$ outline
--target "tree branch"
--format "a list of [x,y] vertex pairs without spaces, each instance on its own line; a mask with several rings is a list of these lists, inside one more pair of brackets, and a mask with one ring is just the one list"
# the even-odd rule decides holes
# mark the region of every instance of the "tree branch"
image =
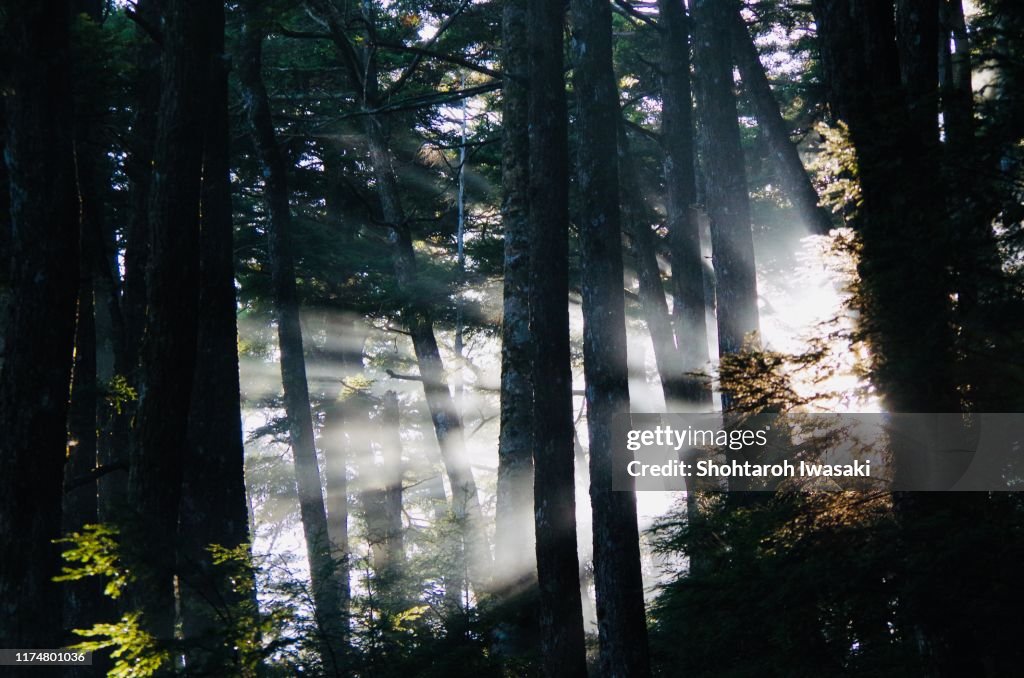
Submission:
[[88,473],[69,480],[65,484],[63,492],[66,494],[78,488],[89,484],[104,476],[117,471],[128,471],[129,467],[127,462],[121,461],[93,468]]
[[[460,56],[437,52],[424,47],[405,45],[399,43],[379,42],[375,45],[379,48],[415,54],[419,57],[426,57],[461,66],[467,69],[498,79],[502,78],[504,74],[480,65]],[[401,80],[401,76],[388,91],[387,95],[393,94]]]

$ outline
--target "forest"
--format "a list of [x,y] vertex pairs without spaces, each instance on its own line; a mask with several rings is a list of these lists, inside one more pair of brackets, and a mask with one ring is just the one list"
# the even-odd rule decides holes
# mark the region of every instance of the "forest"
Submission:
[[[1019,456],[1023,442],[1024,344],[1024,2],[1009,0],[1,0],[0,18],[0,676],[479,677],[1013,676],[1024,660],[1024,464],[1005,468],[990,491],[908,491],[893,484],[788,486],[761,493],[739,480],[669,491],[621,481],[622,423],[686,414],[717,417],[735,433],[753,416],[943,414],[965,424],[987,415],[1010,416],[1004,444]],[[44,658],[59,650],[89,662]]]

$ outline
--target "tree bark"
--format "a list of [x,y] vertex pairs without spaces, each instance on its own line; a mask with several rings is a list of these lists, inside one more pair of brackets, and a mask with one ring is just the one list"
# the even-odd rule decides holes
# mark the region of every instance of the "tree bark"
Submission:
[[826,209],[818,205],[819,197],[801,160],[797,147],[792,141],[790,128],[780,111],[778,102],[775,98],[751,34],[741,14],[737,10],[732,17],[732,35],[733,53],[738,66],[743,86],[754,107],[760,130],[770,150],[777,178],[793,204],[799,217],[812,233],[827,234],[832,226],[830,217]]
[[534,504],[543,674],[553,677],[586,677],[586,667],[576,539],[572,402],[568,300],[568,155],[567,116],[563,70],[563,4],[546,0],[527,0],[527,43],[529,51],[529,190],[531,241],[530,258],[530,318],[537,350],[533,360]]
[[863,200],[857,225],[863,246],[858,266],[870,323],[867,328],[875,346],[875,377],[891,412],[957,412],[959,400],[953,385],[948,287],[945,270],[943,234],[934,231],[934,186],[939,184],[934,162],[913,125],[902,91],[894,21],[891,3],[872,4],[855,0],[843,0],[833,3],[815,2],[814,7],[830,104],[834,117],[847,123],[856,152]]
[[529,145],[525,0],[509,0],[503,7],[504,82],[502,91],[503,105],[502,216],[504,235],[504,271],[501,364],[500,424],[495,529],[496,587],[522,588],[535,582],[534,526],[531,519],[533,502],[532,421],[533,393],[531,374],[532,339],[529,323],[529,256],[530,242],[528,212],[529,166]]
[[179,577],[181,596],[181,614],[189,669],[198,673],[248,675],[253,668],[235,648],[254,639],[236,636],[246,627],[240,616],[256,616],[254,581],[250,574],[240,581],[233,564],[216,565],[208,547],[214,544],[231,550],[249,546],[247,501],[245,491],[237,338],[232,209],[231,202],[228,97],[228,64],[224,50],[224,7],[218,3],[209,3],[203,16],[210,47],[209,84],[204,99],[206,103],[201,208],[198,350],[189,421],[179,527]]
[[70,8],[68,2],[40,3],[23,1],[7,3],[3,37],[10,66],[6,106],[7,132],[5,153],[10,182],[11,268],[12,302],[7,315],[3,368],[0,372],[0,647],[61,647],[63,641],[60,588],[51,580],[59,571],[59,548],[52,542],[60,536],[62,480],[67,441],[67,415],[75,325],[75,306],[79,285],[79,206],[76,198],[73,150],[69,36]]
[[661,42],[662,124],[661,135],[664,154],[664,173],[669,249],[672,263],[673,331],[680,358],[682,372],[679,397],[684,403],[707,407],[711,402],[710,381],[696,375],[705,371],[709,361],[705,312],[703,263],[696,203],[693,108],[692,97],[689,22],[682,0],[659,0],[659,14],[662,31]]
[[302,340],[290,229],[291,223],[286,160],[277,142],[268,98],[261,74],[261,58],[264,26],[255,11],[253,2],[243,4],[244,20],[239,47],[238,71],[243,90],[243,103],[264,177],[264,194],[269,222],[270,258],[274,302],[277,318],[284,400],[294,460],[301,515],[310,569],[316,618],[320,634],[319,642],[322,659],[331,675],[344,675],[346,649],[344,641],[346,633],[342,602],[343,584],[331,555],[327,518],[317,460]]
[[572,0],[574,86],[578,108],[576,117],[577,143],[576,180],[581,198],[578,214],[581,246],[583,334],[590,463],[590,493],[593,516],[594,562],[601,674],[610,677],[649,677],[650,672],[635,496],[634,492],[612,490],[615,420],[629,417],[629,401],[617,154],[617,132],[621,122],[612,58],[611,5],[603,0]]
[[177,0],[164,5],[160,108],[155,142],[148,210],[149,232],[149,257],[146,272],[146,324],[140,351],[139,398],[128,483],[129,498],[134,513],[125,536],[135,553],[137,581],[132,585],[132,601],[142,611],[144,628],[162,642],[172,641],[175,623],[174,558],[183,469],[183,458],[197,348],[199,289],[199,226],[204,114],[202,102],[206,93],[210,58],[209,41],[201,21],[201,2]]
[[[873,3],[862,0],[814,0],[814,9],[829,101],[833,116],[847,124],[856,153],[862,198],[855,221],[860,242],[858,270],[861,281],[862,328],[872,346],[872,377],[890,412],[959,412],[960,399],[955,386],[950,281],[945,277],[949,258],[948,235],[935,226],[942,223],[933,193],[939,181],[931,122],[920,107],[930,108],[928,88],[934,88],[936,74],[921,64],[935,61],[925,50],[934,52],[935,38],[917,45],[916,29],[908,28],[907,5],[902,10],[898,29],[892,3]],[[915,572],[920,582],[900,600],[905,636],[916,645],[925,675],[963,675],[983,673],[983,660],[968,631],[939,611],[948,597],[946,584]],[[893,498],[902,548],[908,552],[942,543],[948,531],[931,527],[938,498],[899,492]],[[897,456],[895,472],[898,481],[905,472]],[[919,75],[926,82],[906,82]],[[918,6],[923,12],[937,9]]]
[[[731,30],[736,4],[721,0],[693,0],[694,31],[694,61],[697,86],[696,97],[701,133],[701,148],[706,186],[706,202],[710,223],[712,246],[712,260],[716,279],[719,358],[741,351],[746,337],[758,330],[757,290],[748,191],[738,123],[731,54]],[[725,392],[722,404],[728,409],[731,399]]]

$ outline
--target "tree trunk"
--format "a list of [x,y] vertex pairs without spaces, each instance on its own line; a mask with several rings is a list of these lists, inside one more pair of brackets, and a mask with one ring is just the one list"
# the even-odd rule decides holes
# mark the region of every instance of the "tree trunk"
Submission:
[[680,398],[684,403],[706,407],[711,403],[710,382],[694,374],[704,372],[709,361],[705,312],[703,263],[696,203],[693,109],[690,67],[690,39],[687,14],[682,0],[659,0],[659,15],[662,28],[661,62],[662,76],[662,135],[667,221],[672,269],[673,329],[682,369]]
[[529,147],[525,0],[509,0],[503,7],[503,41],[504,49],[502,186],[504,190],[502,213],[504,236],[504,273],[502,326],[501,417],[499,441],[495,539],[496,588],[507,586],[514,590],[535,584],[536,574],[534,525],[532,520],[533,492],[532,432],[531,335],[529,323],[529,254],[530,244],[528,210],[529,168]]
[[161,94],[148,207],[149,255],[146,273],[146,325],[140,352],[138,409],[127,491],[134,512],[125,538],[137,549],[136,580],[132,587],[132,602],[142,611],[144,628],[163,643],[172,640],[175,625],[174,560],[183,468],[183,449],[185,445],[193,377],[196,363],[199,298],[199,223],[204,119],[203,100],[206,94],[210,59],[209,41],[202,20],[202,2],[176,0],[165,5],[162,35]]
[[382,553],[380,569],[386,571],[398,571],[404,564],[405,557],[403,520],[402,516],[403,506],[403,471],[400,420],[401,415],[397,394],[393,391],[388,391],[384,394],[379,416],[381,424],[379,428],[382,438],[380,442],[381,449],[384,486],[383,509],[385,530],[384,535],[385,547]]
[[[931,124],[920,107],[930,107],[928,89],[936,87],[934,74],[914,59],[936,63],[925,51],[934,51],[935,34],[925,43],[907,26],[909,7],[904,5],[897,30],[892,3],[870,3],[863,0],[815,0],[814,8],[826,85],[833,116],[847,123],[856,152],[862,200],[855,220],[861,245],[857,269],[861,280],[862,328],[872,345],[873,379],[890,412],[957,412],[960,401],[953,378],[952,309],[946,272],[949,255],[947,234],[937,227],[941,201],[934,201],[934,188],[939,182]],[[921,582],[901,599],[905,636],[917,645],[925,675],[966,675],[983,673],[981,656],[969,635],[944,613],[948,586],[916,572]],[[900,492],[892,499],[900,527],[901,547],[908,552],[941,544],[948,530],[930,527],[939,498]],[[916,74],[925,79],[905,89],[901,82]],[[897,456],[896,479],[905,472]],[[937,6],[916,6],[919,11],[937,11]]]
[[[701,132],[701,149],[706,185],[706,205],[710,221],[713,265],[716,279],[719,359],[743,349],[745,338],[758,330],[757,290],[748,191],[739,131],[730,45],[735,4],[720,0],[693,0],[694,33],[694,57],[698,114]],[[722,403],[727,410],[731,404],[731,398],[725,392]]]
[[529,192],[531,237],[530,262],[530,316],[535,345],[544,349],[536,351],[533,362],[534,404],[534,504],[543,674],[553,677],[586,677],[586,667],[576,539],[572,402],[568,300],[568,155],[567,116],[563,70],[563,4],[546,0],[527,0],[527,43],[529,51]]
[[59,571],[59,548],[53,543],[60,535],[62,481],[67,441],[67,415],[75,326],[75,306],[79,285],[79,205],[76,199],[71,106],[69,36],[70,8],[68,2],[40,3],[23,1],[6,3],[4,34],[8,71],[6,159],[10,181],[11,269],[12,301],[6,324],[3,367],[0,373],[0,648],[57,648],[63,644],[60,588],[51,580]]
[[256,614],[254,582],[251,577],[240,579],[232,564],[216,565],[208,547],[214,544],[231,550],[249,546],[248,517],[245,489],[237,337],[228,117],[228,64],[224,52],[224,8],[219,3],[210,3],[203,16],[209,32],[210,80],[204,101],[207,105],[203,164],[198,350],[189,421],[179,529],[179,577],[181,596],[181,613],[189,670],[197,673],[247,675],[254,669],[236,649],[256,639],[237,635],[246,630],[243,615],[253,622]]
[[576,176],[580,196],[579,221],[582,256],[582,299],[587,415],[590,444],[590,492],[592,509],[595,578],[601,673],[604,677],[641,677],[650,675],[635,496],[633,492],[612,490],[615,419],[629,417],[629,401],[617,156],[617,131],[621,123],[612,59],[611,6],[605,0],[573,0],[574,86],[578,104],[576,120],[578,138]]
[[262,31],[259,17],[255,16],[252,2],[243,5],[244,20],[239,47],[239,76],[243,89],[243,101],[253,140],[264,177],[264,193],[269,221],[270,259],[274,301],[277,317],[284,401],[293,453],[302,522],[310,568],[316,619],[320,632],[320,650],[329,674],[342,675],[344,671],[346,624],[342,604],[343,585],[331,556],[327,519],[317,460],[304,357],[290,233],[291,220],[287,178],[287,164],[276,139],[268,98],[261,74]]
[[623,226],[630,237],[630,247],[638,280],[639,296],[645,322],[652,339],[655,358],[667,410],[671,410],[674,404],[689,402],[689,385],[683,368],[682,357],[675,342],[674,332],[657,255],[657,238],[650,225],[654,218],[651,211],[643,201],[625,125],[620,123],[618,131],[618,159]]
[[[139,349],[144,331],[146,296],[146,272],[150,249],[149,205],[153,170],[154,141],[156,137],[157,117],[161,99],[160,48],[142,29],[137,28],[139,44],[135,56],[137,74],[133,86],[134,114],[131,127],[130,150],[125,169],[130,185],[130,205],[126,235],[124,285],[121,309],[124,322],[125,339],[117,370],[135,385]],[[140,0],[135,9],[140,18],[153,27],[161,24],[161,7],[153,0]]]
[[752,36],[741,14],[737,11],[732,14],[732,38],[733,52],[745,90],[754,107],[759,127],[770,149],[776,175],[784,191],[791,200],[800,219],[812,233],[827,234],[832,226],[830,217],[826,209],[818,205],[819,197],[801,160],[798,149],[791,139],[789,125],[783,117],[773,93]]
[[[94,244],[89,242],[87,231],[86,203],[95,195],[86,196],[84,190],[80,195],[82,226],[79,287],[73,370],[68,420],[68,455],[64,468],[64,491],[62,511],[62,531],[65,536],[82,530],[85,525],[96,523],[98,519],[97,482],[80,482],[80,478],[87,478],[97,465],[97,413],[96,340],[94,308],[93,277],[90,270]],[[103,596],[102,583],[94,578],[64,583],[64,625],[70,629],[90,628],[96,621],[102,621],[108,600]],[[83,176],[82,158],[79,154],[78,175]],[[90,675],[77,668],[72,675]]]
[[892,8],[853,0],[814,3],[830,106],[835,117],[846,122],[857,153],[863,202],[857,224],[863,246],[859,266],[870,323],[867,328],[875,347],[875,377],[891,412],[934,412],[957,411],[959,399],[953,388],[949,303],[943,254],[943,235],[934,231],[934,186],[938,184],[935,167],[911,121],[902,92]]

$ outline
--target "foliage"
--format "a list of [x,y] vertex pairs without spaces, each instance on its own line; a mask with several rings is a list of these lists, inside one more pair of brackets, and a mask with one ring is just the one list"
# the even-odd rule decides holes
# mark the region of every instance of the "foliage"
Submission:
[[62,558],[73,565],[62,565],[62,574],[56,577],[54,581],[76,581],[84,578],[97,576],[105,579],[104,594],[111,598],[117,600],[134,577],[123,564],[118,548],[119,529],[109,524],[89,524],[84,526],[81,532],[75,532],[56,542],[71,545],[62,552]]
[[98,639],[85,641],[72,646],[73,649],[86,652],[94,652],[111,648],[111,656],[116,662],[108,674],[111,678],[145,678],[156,675],[170,660],[170,653],[165,649],[161,649],[155,639],[144,630],[140,623],[138,613],[127,613],[116,623],[97,623],[89,629],[77,629],[73,632],[82,637]]

